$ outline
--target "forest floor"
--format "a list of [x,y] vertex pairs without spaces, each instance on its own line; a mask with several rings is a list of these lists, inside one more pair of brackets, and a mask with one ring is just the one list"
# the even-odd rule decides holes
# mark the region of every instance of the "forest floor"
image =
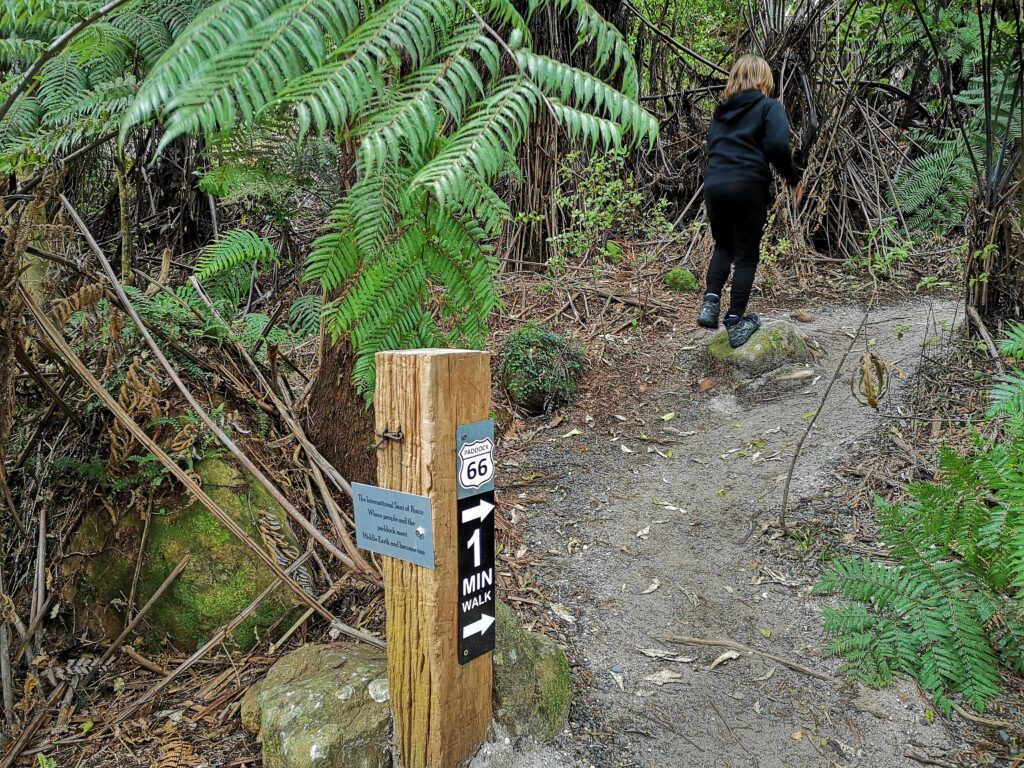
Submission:
[[[474,768],[553,766],[715,766],[747,768],[1009,764],[1007,747],[996,743],[996,731],[936,715],[912,680],[877,691],[849,681],[829,655],[820,612],[828,599],[810,595],[822,563],[835,554],[878,552],[870,517],[873,463],[883,453],[902,453],[900,480],[912,479],[920,458],[902,437],[906,415],[927,409],[919,371],[931,360],[943,360],[963,321],[963,306],[939,296],[872,308],[864,324],[864,305],[805,307],[814,319],[801,327],[821,348],[812,377],[788,383],[737,383],[708,363],[703,343],[707,333],[680,322],[676,330],[610,337],[593,374],[612,378],[611,391],[578,403],[521,447],[509,439],[501,457],[511,501],[526,525],[518,554],[534,566],[535,591],[543,600],[521,600],[515,607],[549,630],[568,651],[576,685],[569,725],[550,746],[498,737],[472,763]],[[900,371],[877,411],[858,402],[851,390],[851,374],[867,347],[876,351]],[[727,647],[671,643],[668,636],[734,641],[817,671],[826,681],[759,654],[741,653],[715,664]],[[822,411],[799,456],[790,494],[787,537],[778,522],[782,490],[796,446],[818,406]],[[612,364],[616,349],[642,359],[635,380]],[[836,369],[840,377],[823,403],[823,394]]]

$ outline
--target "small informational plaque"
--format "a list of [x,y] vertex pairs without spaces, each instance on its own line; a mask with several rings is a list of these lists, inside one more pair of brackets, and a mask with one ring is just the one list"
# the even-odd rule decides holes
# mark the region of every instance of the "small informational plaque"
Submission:
[[357,539],[357,545],[361,548],[428,568],[434,569],[434,552],[431,503],[428,497],[400,492],[358,483],[352,483]]

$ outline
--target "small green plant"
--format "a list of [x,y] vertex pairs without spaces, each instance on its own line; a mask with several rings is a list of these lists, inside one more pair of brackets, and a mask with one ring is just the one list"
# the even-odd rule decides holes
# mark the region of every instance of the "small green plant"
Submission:
[[502,381],[512,401],[527,412],[535,414],[549,412],[571,400],[576,393],[583,368],[582,351],[569,339],[553,332],[540,324],[531,322],[514,331],[506,342]]
[[550,241],[555,245],[563,270],[567,260],[583,260],[595,254],[614,265],[624,258],[623,246],[610,238],[614,235],[630,238],[642,237],[648,239],[671,232],[672,226],[665,216],[669,201],[661,199],[648,206],[633,176],[624,170],[629,151],[620,148],[585,156],[579,151],[569,153],[559,168],[559,189],[555,201],[567,219],[567,227]]
[[55,760],[42,754],[37,754],[37,768],[57,768],[57,764]]
[[[839,594],[850,602],[824,610],[825,628],[832,637],[828,650],[846,659],[845,670],[859,681],[878,686],[888,684],[897,674],[909,674],[934,695],[936,708],[947,714],[952,710],[952,694],[960,694],[980,712],[1000,692],[1000,665],[1024,673],[1024,606],[1020,587],[1024,582],[1024,441],[1024,374],[1017,370],[1002,377],[992,390],[987,419],[1000,421],[1002,440],[988,441],[976,435],[972,450],[965,456],[944,448],[940,455],[940,480],[908,486],[909,500],[896,506],[878,501],[875,512],[881,539],[890,547],[888,560],[851,557],[835,559],[814,589],[819,594]],[[1013,324],[1000,346],[1003,354],[1018,361],[1024,358],[1024,324]]]
[[691,293],[696,292],[699,288],[697,279],[691,271],[681,268],[674,268],[665,275],[664,282],[669,289],[679,292]]
[[893,219],[885,219],[875,228],[866,233],[866,250],[864,254],[850,259],[847,265],[863,268],[868,268],[879,275],[884,276],[890,275],[895,266],[909,259],[913,243],[902,235],[898,222]]

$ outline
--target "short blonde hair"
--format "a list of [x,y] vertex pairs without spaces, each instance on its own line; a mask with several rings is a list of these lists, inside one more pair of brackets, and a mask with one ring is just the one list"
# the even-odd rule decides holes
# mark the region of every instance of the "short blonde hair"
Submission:
[[774,79],[769,65],[763,58],[750,54],[742,56],[736,60],[731,69],[724,94],[725,98],[742,91],[753,89],[758,89],[770,94],[774,87]]

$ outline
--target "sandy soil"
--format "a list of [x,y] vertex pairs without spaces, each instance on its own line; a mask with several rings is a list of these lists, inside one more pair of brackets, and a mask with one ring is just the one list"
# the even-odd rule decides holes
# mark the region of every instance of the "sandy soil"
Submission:
[[[529,486],[524,543],[537,564],[537,581],[574,667],[575,697],[568,727],[550,746],[498,736],[473,761],[474,768],[549,766],[716,766],[740,768],[800,768],[804,766],[921,766],[907,754],[948,760],[968,746],[949,724],[926,715],[930,705],[910,681],[877,692],[848,681],[826,653],[820,614],[826,600],[808,594],[817,577],[823,519],[841,536],[853,513],[832,470],[883,427],[884,418],[851,395],[850,376],[867,344],[908,374],[885,397],[882,414],[913,406],[913,373],[925,349],[936,347],[963,318],[955,303],[930,299],[874,309],[802,452],[792,484],[789,519],[802,533],[783,538],[776,525],[782,488],[794,449],[865,312],[858,305],[811,308],[815,321],[801,326],[821,348],[811,379],[733,384],[703,356],[703,332],[683,328],[643,339],[608,339],[609,346],[641,343],[658,346],[672,364],[652,372],[652,388],[627,394],[601,414],[580,408],[514,460],[516,473],[554,476]],[[737,641],[828,675],[826,682],[762,656],[742,653],[711,668],[725,648],[668,643],[666,635]],[[703,394],[696,385],[707,375],[714,386]]]

